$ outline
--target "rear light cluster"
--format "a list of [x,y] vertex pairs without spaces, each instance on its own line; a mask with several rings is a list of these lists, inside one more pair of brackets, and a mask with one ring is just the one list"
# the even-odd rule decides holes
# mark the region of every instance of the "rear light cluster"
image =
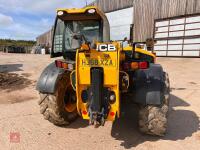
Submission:
[[71,64],[61,60],[55,60],[56,67],[61,68],[68,70],[73,70],[74,68],[73,64]]
[[145,61],[141,62],[127,62],[123,63],[123,66],[124,70],[130,70],[143,69],[147,69],[149,67],[149,63]]

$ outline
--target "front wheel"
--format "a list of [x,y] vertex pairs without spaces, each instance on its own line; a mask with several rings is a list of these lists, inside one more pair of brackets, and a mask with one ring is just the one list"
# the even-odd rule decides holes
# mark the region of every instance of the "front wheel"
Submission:
[[146,105],[148,106],[141,106],[141,108],[139,112],[139,127],[141,132],[147,134],[160,136],[164,136],[166,132],[167,128],[167,115],[169,107],[169,104],[170,88],[168,74],[166,73],[164,73],[164,91],[163,104],[160,106]]
[[76,119],[78,115],[77,113],[76,104],[76,94],[73,90],[71,86],[69,76],[68,74],[64,74],[59,80],[54,94],[48,94],[40,93],[40,99],[38,103],[40,106],[40,113],[43,114],[44,118],[54,124],[59,126],[68,125],[68,124]]

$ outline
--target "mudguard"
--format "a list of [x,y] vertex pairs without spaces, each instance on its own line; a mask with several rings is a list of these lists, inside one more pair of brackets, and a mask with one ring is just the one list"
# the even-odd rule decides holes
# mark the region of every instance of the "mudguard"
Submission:
[[48,93],[53,94],[55,91],[56,85],[59,78],[59,76],[61,76],[65,71],[63,69],[57,68],[54,62],[50,64],[44,69],[44,70],[41,75],[37,83],[36,90],[37,90],[42,93]]
[[133,97],[134,101],[143,105],[160,105],[163,103],[164,95],[164,85],[165,87],[164,80],[164,75],[163,68],[158,64],[150,64],[150,67],[147,69],[141,69],[134,72],[133,79],[133,86],[134,84],[133,91],[132,91],[134,96]]

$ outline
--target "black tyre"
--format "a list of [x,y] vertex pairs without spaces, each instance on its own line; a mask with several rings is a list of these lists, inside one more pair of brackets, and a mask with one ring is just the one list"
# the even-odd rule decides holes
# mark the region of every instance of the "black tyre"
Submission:
[[160,107],[158,106],[149,105],[145,106],[140,106],[142,107],[139,112],[139,127],[140,131],[146,134],[161,136],[164,136],[166,132],[167,128],[167,115],[169,107],[170,88],[168,73],[164,73],[164,78],[165,82],[164,89],[164,98],[163,103]]
[[64,74],[59,80],[57,85],[56,90],[54,94],[48,94],[40,93],[40,99],[38,103],[40,106],[40,113],[43,114],[44,118],[54,124],[59,126],[68,125],[68,124],[76,119],[78,115],[77,113],[76,104],[76,95],[71,86],[69,78],[69,74]]

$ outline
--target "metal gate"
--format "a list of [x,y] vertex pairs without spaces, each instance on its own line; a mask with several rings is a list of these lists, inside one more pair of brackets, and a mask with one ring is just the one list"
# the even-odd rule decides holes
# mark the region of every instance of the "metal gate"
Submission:
[[155,53],[156,51],[157,56],[165,56],[186,57],[200,57],[200,14],[196,14],[194,15],[190,15],[179,17],[155,20],[154,34],[154,38],[157,42],[154,47]]

